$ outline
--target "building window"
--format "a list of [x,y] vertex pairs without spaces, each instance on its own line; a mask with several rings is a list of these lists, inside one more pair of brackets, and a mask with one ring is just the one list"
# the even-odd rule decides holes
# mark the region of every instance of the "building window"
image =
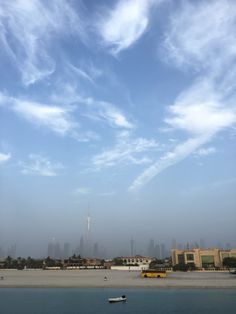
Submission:
[[214,256],[212,255],[204,255],[206,256],[201,256],[202,266],[202,267],[206,268],[215,267],[214,260]]
[[222,253],[222,259],[224,260],[226,258],[230,257],[229,254],[230,253]]
[[190,261],[194,261],[194,254],[186,254],[187,260]]
[[185,261],[184,254],[179,254],[177,255],[178,259],[178,264],[185,264]]

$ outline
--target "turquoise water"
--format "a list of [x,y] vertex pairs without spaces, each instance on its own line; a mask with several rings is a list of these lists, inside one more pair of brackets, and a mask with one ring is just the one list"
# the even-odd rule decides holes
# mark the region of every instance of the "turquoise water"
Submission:
[[[195,314],[204,313],[209,314],[236,313],[236,290],[214,290],[204,289],[200,290],[170,289],[104,289],[46,289],[0,288],[0,314],[74,314],[111,313],[116,314],[120,313],[165,314]],[[124,303],[109,304],[106,300],[110,297],[115,297],[123,294],[126,294],[128,301]]]

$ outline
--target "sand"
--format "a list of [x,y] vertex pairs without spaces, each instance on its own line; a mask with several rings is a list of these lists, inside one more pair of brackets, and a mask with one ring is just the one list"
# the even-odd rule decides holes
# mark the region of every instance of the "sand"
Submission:
[[[228,272],[190,272],[184,273],[182,272],[168,273],[167,278],[158,279],[152,278],[140,278],[140,272],[132,271],[102,270],[19,270],[0,270],[0,288],[7,287],[53,287],[64,288],[68,287],[75,288],[139,288],[222,288],[232,288],[236,289],[236,275],[229,274]],[[105,276],[107,277],[107,281],[103,281]]]

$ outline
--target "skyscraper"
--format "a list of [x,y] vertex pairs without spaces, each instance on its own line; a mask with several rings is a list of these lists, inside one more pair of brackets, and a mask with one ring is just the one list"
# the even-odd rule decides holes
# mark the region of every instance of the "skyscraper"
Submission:
[[153,257],[155,257],[155,250],[154,239],[150,239],[148,247],[148,252],[147,250],[148,256]]
[[86,219],[86,244],[85,253],[87,256],[88,258],[91,254],[91,218],[89,212]]
[[133,256],[134,256],[134,240],[135,239],[131,238],[130,243],[130,255]]

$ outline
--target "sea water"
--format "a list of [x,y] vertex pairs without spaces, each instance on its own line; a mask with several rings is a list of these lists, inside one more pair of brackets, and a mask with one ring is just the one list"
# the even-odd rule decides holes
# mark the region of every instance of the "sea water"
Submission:
[[[104,314],[109,313],[116,314],[117,313],[168,314],[215,314],[236,313],[236,289],[226,289],[222,290],[218,289],[144,289],[93,289],[87,288],[87,289],[35,288],[0,288],[0,314],[85,314],[100,313]],[[108,303],[108,298],[120,296],[124,294],[127,296],[127,302],[123,303],[116,303],[112,304]]]

